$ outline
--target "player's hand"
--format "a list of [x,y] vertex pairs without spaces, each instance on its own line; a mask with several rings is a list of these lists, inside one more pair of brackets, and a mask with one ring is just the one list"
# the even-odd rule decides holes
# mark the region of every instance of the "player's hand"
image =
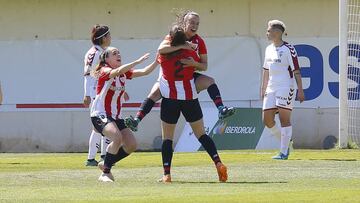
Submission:
[[147,53],[141,57],[137,60],[136,61],[137,63],[141,63],[147,59],[149,58],[150,53]]
[[84,96],[83,101],[83,103],[85,107],[89,107],[89,106],[91,102],[91,97],[89,96]]
[[196,66],[196,62],[192,57],[188,57],[190,58],[182,59],[180,61],[183,65],[184,63],[184,67],[192,67]]
[[124,100],[125,102],[129,101],[130,98],[127,92],[124,92]]
[[305,102],[305,95],[303,89],[299,89],[298,91],[297,98],[300,102],[301,104],[304,100]]

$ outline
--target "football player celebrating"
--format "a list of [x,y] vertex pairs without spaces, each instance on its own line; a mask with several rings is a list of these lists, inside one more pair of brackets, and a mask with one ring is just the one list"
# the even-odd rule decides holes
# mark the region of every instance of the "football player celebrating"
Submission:
[[[302,103],[305,99],[299,65],[296,51],[294,47],[288,43],[283,41],[282,37],[285,31],[285,27],[284,23],[278,20],[272,20],[268,22],[267,35],[268,38],[272,43],[266,48],[263,69],[263,77],[261,95],[263,99],[263,122],[273,135],[280,138],[281,145],[279,155],[273,157],[273,159],[277,159],[284,160],[288,159],[289,153],[290,152],[289,147],[292,135],[292,126],[290,121],[295,95],[294,80],[296,80],[298,91],[297,98]],[[276,112],[278,112],[281,124],[281,131],[277,127],[274,119]]]
[[111,167],[117,162],[128,156],[131,153],[136,150],[137,144],[134,136],[131,130],[126,127],[122,118],[121,120],[121,98],[125,92],[125,86],[126,80],[146,75],[153,71],[157,67],[158,63],[155,61],[143,69],[132,69],[137,65],[148,59],[149,54],[146,54],[137,60],[122,66],[119,50],[113,47],[107,47],[100,56],[100,65],[95,69],[94,74],[98,79],[95,99],[91,107],[91,119],[94,127],[97,131],[111,140],[111,143],[109,144],[105,158],[103,162],[99,162],[98,166],[103,171],[99,179],[100,181],[109,182],[113,182],[114,178],[111,172]]
[[[99,57],[102,51],[106,49],[111,43],[111,37],[109,27],[105,25],[96,24],[92,29],[91,36],[91,40],[93,45],[88,51],[85,55],[84,62],[84,97],[83,102],[85,106],[90,106],[91,102],[95,99],[96,93],[95,88],[96,90],[97,79],[93,77],[90,73],[95,69],[99,62]],[[97,166],[98,162],[95,159],[95,157],[101,142],[101,157],[103,158],[106,153],[106,149],[110,141],[93,130],[92,131],[89,140],[88,158],[86,162],[86,166]]]
[[[158,49],[159,54],[165,54],[173,52],[182,49],[195,50],[199,57],[200,57],[200,61],[195,61],[191,59],[187,59],[183,60],[183,64],[195,67],[199,71],[206,71],[208,58],[207,57],[207,49],[204,41],[197,33],[199,27],[200,21],[200,16],[195,12],[191,11],[187,11],[177,16],[178,18],[176,24],[183,28],[185,32],[186,36],[187,43],[181,45],[175,46],[171,46],[171,38],[167,35],[160,45]],[[198,72],[194,72],[194,80],[196,87],[197,92],[199,92],[206,89],[210,97],[213,101],[219,111],[219,118],[222,119],[231,115],[234,113],[234,108],[224,106],[220,92],[216,84],[214,79]],[[130,117],[125,119],[127,126],[136,131],[139,123],[151,110],[154,105],[157,101],[161,99],[161,95],[159,89],[159,84],[157,81],[154,85],[147,99],[145,99],[135,117],[136,118]]]
[[[214,142],[205,132],[203,120],[203,116],[199,102],[197,98],[197,92],[194,80],[194,69],[205,70],[205,66],[196,66],[192,65],[201,60],[195,51],[186,49],[181,49],[174,52],[159,56],[158,61],[161,65],[162,71],[162,75],[160,79],[160,90],[163,97],[161,104],[162,136],[163,140],[162,147],[162,155],[164,175],[160,181],[164,183],[168,183],[171,182],[171,178],[170,171],[173,153],[173,141],[175,128],[181,112],[183,114],[187,122],[189,122],[195,135],[204,148],[209,154],[215,165],[218,173],[219,181],[223,182],[227,181],[227,168],[221,161]],[[182,27],[176,25],[171,29],[170,34],[171,46],[180,46],[186,44],[186,35]]]

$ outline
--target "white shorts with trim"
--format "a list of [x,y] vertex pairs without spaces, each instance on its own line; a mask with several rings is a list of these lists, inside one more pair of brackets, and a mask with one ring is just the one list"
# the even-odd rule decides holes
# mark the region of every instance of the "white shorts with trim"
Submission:
[[293,105],[295,97],[295,89],[293,88],[282,88],[272,91],[266,91],[263,102],[263,111],[272,109],[283,108],[291,110],[293,109]]

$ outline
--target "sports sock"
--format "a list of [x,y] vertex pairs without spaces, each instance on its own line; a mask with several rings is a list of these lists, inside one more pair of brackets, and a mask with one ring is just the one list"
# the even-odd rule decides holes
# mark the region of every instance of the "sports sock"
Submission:
[[162,148],[162,159],[163,163],[164,175],[166,175],[170,174],[171,163],[173,155],[173,141],[168,139],[164,140],[163,139]]
[[217,150],[215,144],[211,138],[208,135],[204,134],[198,139],[199,141],[207,152],[215,164],[215,165],[219,162],[221,162],[220,158],[217,152]]
[[287,126],[289,127],[282,127],[281,130],[281,145],[280,149],[281,153],[287,155],[290,141],[292,136],[292,126]]

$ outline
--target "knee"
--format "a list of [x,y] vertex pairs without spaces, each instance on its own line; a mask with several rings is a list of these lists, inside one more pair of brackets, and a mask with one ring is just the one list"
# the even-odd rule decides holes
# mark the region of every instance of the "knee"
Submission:
[[208,77],[207,80],[208,86],[215,84],[215,82],[216,82],[214,78],[210,77]]
[[153,101],[155,102],[159,100],[160,98],[161,100],[161,94],[159,89],[155,90],[157,91],[152,92],[148,95],[148,99],[149,98]]
[[282,127],[286,127],[291,126],[291,124],[290,120],[280,120],[281,125]]
[[112,141],[114,146],[120,146],[122,144],[122,140],[121,135],[118,135],[114,137]]
[[133,152],[137,149],[137,143],[135,140],[129,143],[126,143],[128,144],[124,147],[127,149],[125,149],[129,154]]
[[263,122],[264,124],[267,128],[271,128],[275,125],[275,121],[270,119],[263,118]]

